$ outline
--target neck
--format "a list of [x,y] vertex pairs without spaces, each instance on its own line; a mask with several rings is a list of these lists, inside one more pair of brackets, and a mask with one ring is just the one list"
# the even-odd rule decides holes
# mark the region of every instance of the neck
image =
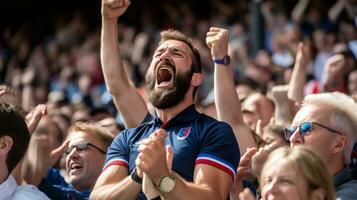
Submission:
[[6,164],[1,162],[0,167],[0,169],[2,169],[0,173],[0,184],[1,184],[8,178],[9,174],[9,172],[8,172]]
[[164,123],[170,120],[176,116],[178,114],[184,110],[188,107],[193,104],[193,101],[186,98],[184,98],[186,99],[175,106],[170,108],[162,109],[156,109],[156,112],[161,121],[165,122]]
[[339,173],[344,167],[344,160],[343,156],[337,159],[331,160],[330,163],[326,166],[328,166],[328,170],[331,176],[333,177]]

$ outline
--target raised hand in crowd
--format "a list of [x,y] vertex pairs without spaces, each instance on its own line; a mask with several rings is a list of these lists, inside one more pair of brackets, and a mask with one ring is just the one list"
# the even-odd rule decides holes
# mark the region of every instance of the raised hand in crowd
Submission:
[[14,106],[18,106],[20,102],[19,101],[18,95],[16,91],[12,89],[8,86],[4,85],[0,85],[0,100],[1,102],[5,102],[9,104]]
[[297,55],[296,53],[294,68],[290,79],[289,85],[288,98],[292,101],[296,102],[300,102],[303,100],[304,96],[304,88],[306,81],[307,69],[309,64],[311,60],[311,54],[308,46],[304,45],[305,44],[301,41],[298,45]]
[[68,147],[69,141],[65,141],[61,146],[55,149],[51,148],[49,135],[43,134],[36,134],[31,137],[28,149],[25,155],[22,166],[22,174],[25,181],[29,184],[35,185],[39,185],[41,181],[47,174],[48,169],[54,166],[55,164]]
[[293,118],[291,111],[291,106],[293,106],[293,102],[290,101],[287,96],[289,88],[289,85],[277,85],[272,88],[271,95],[275,105],[274,115],[275,123],[281,125],[286,126],[290,125],[291,122]]
[[[245,123],[243,119],[240,102],[237,94],[235,88],[233,77],[232,69],[230,65],[228,51],[228,30],[219,28],[213,27],[207,33],[206,40],[206,44],[211,50],[211,54],[212,58],[215,63],[214,76],[214,88],[215,98],[218,115],[218,119],[226,122],[232,126],[234,132],[241,151],[241,155],[244,154],[245,150],[251,147],[255,147],[256,145],[254,138],[249,128]],[[218,59],[222,62],[217,62]]]
[[43,116],[47,114],[47,106],[44,104],[39,104],[34,108],[25,116],[25,120],[27,124],[29,131],[30,134],[32,135],[32,134],[35,130],[38,125],[38,124]]
[[256,148],[249,148],[242,156],[238,167],[237,170],[237,174],[234,180],[234,181],[230,194],[230,200],[238,200],[238,197],[239,193],[243,191],[243,183],[242,185],[243,180],[250,180],[254,179],[252,172],[251,164],[252,158],[256,153]]
[[100,53],[102,68],[106,85],[113,98],[116,107],[123,116],[126,127],[136,127],[143,121],[148,111],[145,102],[136,90],[130,83],[126,74],[117,38],[118,33],[117,20],[128,8],[130,4],[130,0],[102,0],[102,17],[101,48],[101,55]]
[[346,62],[345,58],[342,54],[338,54],[333,56],[327,59],[327,60],[324,67],[323,78],[323,91],[328,92],[338,91],[341,92],[345,92],[346,88],[344,81],[344,77],[346,73],[346,71],[344,67]]

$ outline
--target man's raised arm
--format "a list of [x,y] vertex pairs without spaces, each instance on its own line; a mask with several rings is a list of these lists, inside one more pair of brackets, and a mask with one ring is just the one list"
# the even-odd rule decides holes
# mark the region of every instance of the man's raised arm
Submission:
[[[215,97],[218,115],[219,120],[225,121],[232,126],[233,130],[241,151],[241,155],[243,155],[247,148],[256,147],[256,144],[248,126],[244,123],[241,109],[241,105],[237,94],[235,89],[232,72],[232,67],[228,64],[220,63],[216,61],[215,63],[214,76],[214,87]],[[207,46],[211,49],[211,53],[213,60],[221,59],[228,55],[228,31],[224,29],[212,27],[207,34],[206,40]]]
[[130,4],[130,0],[102,0],[102,18],[101,41],[101,63],[107,88],[112,95],[117,109],[120,111],[124,119],[126,127],[136,127],[143,121],[148,111],[145,102],[133,86],[131,86],[126,75],[118,43],[118,30],[117,21],[119,16],[123,15]]

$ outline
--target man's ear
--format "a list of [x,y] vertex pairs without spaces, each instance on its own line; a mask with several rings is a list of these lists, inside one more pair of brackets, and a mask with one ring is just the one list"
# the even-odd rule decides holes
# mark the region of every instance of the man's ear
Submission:
[[310,199],[313,200],[324,200],[326,196],[325,191],[321,188],[316,188],[318,189],[313,189],[315,190],[311,191],[310,195]]
[[191,81],[191,85],[198,87],[196,86],[198,86],[203,82],[204,76],[202,73],[193,73],[193,75]]
[[334,144],[333,153],[337,153],[342,152],[346,149],[348,141],[347,137],[345,136],[339,136],[336,140]]
[[9,136],[2,136],[0,139],[0,155],[6,155],[10,150],[13,144],[13,139]]

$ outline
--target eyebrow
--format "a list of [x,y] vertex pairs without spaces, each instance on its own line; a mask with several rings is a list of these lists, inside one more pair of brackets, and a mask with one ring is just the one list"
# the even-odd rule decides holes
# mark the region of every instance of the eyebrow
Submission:
[[167,46],[163,46],[165,47],[161,47],[156,50],[155,54],[159,52],[166,51],[164,50],[169,49],[169,51],[178,52],[187,53],[183,50],[179,49],[180,48],[173,46],[169,47]]

